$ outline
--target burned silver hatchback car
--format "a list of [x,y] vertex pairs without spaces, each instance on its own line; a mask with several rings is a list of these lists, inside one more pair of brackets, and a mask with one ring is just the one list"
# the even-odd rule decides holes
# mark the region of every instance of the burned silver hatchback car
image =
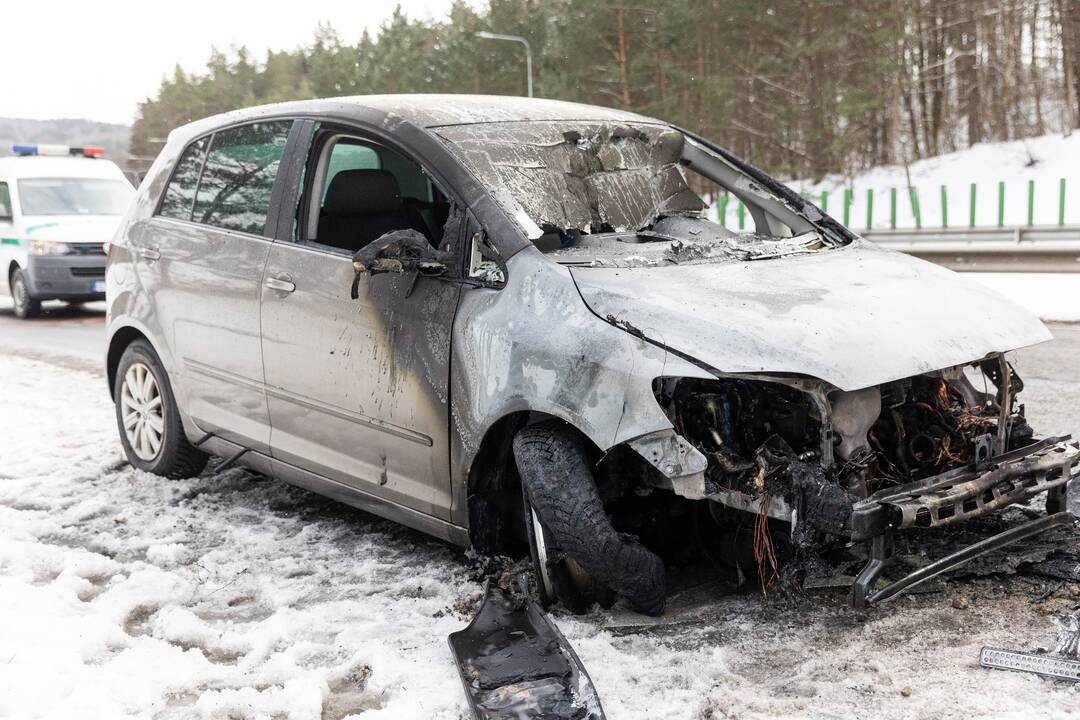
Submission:
[[[1069,520],[1066,488],[1077,473],[1080,449],[1066,437],[1036,437],[1017,398],[1023,386],[1004,352],[1050,339],[1047,329],[1027,312],[951,271],[866,243],[776,181],[701,137],[647,117],[598,107],[517,98],[423,95],[322,100],[255,108],[199,121],[172,132],[108,253],[108,370],[123,447],[135,467],[175,478],[201,472],[211,454],[308,488],[481,552],[532,554],[542,596],[576,609],[622,597],[642,612],[659,613],[665,605],[665,558],[687,533],[721,548],[720,558],[769,581],[788,567],[797,582],[810,557],[839,545],[866,549],[853,597],[858,604],[880,600],[983,551]],[[1027,500],[1046,492],[1049,514],[874,591],[896,533],[951,524]],[[751,231],[730,231],[713,220],[703,199],[724,193],[742,202],[752,221]]]

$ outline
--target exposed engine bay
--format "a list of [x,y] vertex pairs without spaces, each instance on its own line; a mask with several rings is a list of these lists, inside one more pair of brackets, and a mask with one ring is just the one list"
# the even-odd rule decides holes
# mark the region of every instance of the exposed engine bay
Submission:
[[724,507],[726,515],[710,510],[718,525],[731,524],[733,510],[750,528],[739,541],[750,546],[764,593],[769,582],[782,576],[778,566],[791,560],[797,575],[830,549],[857,541],[872,541],[862,590],[856,590],[856,604],[865,600],[882,568],[891,561],[891,533],[907,528],[944,525],[989,512],[1047,491],[1050,511],[1073,473],[1080,451],[1060,437],[1037,441],[1016,398],[1024,384],[1001,354],[977,362],[853,391],[841,391],[821,382],[799,378],[740,376],[711,380],[664,377],[654,385],[656,396],[678,433],[707,458],[703,495],[710,507]]
[[[918,480],[989,458],[991,452],[1020,447],[1030,443],[1034,435],[1014,397],[1023,384],[1008,366],[1009,383],[1001,390],[1001,362],[996,358],[967,366],[918,376],[851,392],[835,390],[814,395],[779,381],[665,379],[657,393],[677,430],[710,459],[706,477],[711,490],[735,490],[755,495],[765,491],[780,495],[785,486],[774,484],[791,460],[822,464],[830,481],[861,498],[884,488]],[[972,375],[980,379],[981,389],[972,382]]]

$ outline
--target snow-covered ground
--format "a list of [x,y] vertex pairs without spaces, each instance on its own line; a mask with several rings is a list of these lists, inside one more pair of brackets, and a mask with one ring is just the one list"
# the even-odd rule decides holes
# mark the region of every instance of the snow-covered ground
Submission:
[[[240,469],[186,481],[168,481],[121,466],[112,410],[99,369],[88,363],[0,351],[0,718],[285,718],[299,720],[466,718],[464,696],[446,644],[446,635],[464,626],[480,589],[460,551],[400,527]],[[1064,589],[1045,602],[1034,602],[1041,590],[1014,577],[974,584],[954,583],[934,593],[913,595],[859,618],[839,591],[822,592],[796,608],[750,595],[722,596],[676,623],[653,628],[625,627],[641,620],[622,611],[556,619],[589,670],[611,720],[710,718],[1075,718],[1080,711],[1080,686],[978,668],[977,655],[983,644],[1023,649],[1054,644],[1052,617],[1064,615],[1077,601]],[[1060,326],[1065,345],[1020,359],[1033,424],[1080,430],[1079,328]]]
[[963,276],[980,282],[1022,306],[1045,321],[1080,322],[1080,273],[963,273]]
[[[1004,222],[1007,227],[1027,224],[1027,197],[1029,180],[1035,180],[1034,225],[1053,225],[1058,223],[1060,179],[1066,179],[1065,224],[1080,224],[1080,132],[1070,136],[1050,135],[1025,140],[997,143],[982,143],[967,149],[910,163],[911,184],[917,189],[923,227],[941,227],[941,185],[947,188],[947,214],[950,227],[966,227],[969,222],[971,184],[976,183],[976,226],[996,226],[998,221],[998,182],[1005,182]],[[796,181],[789,183],[793,189],[807,193],[814,202],[819,202],[823,190],[828,191],[828,213],[839,220],[843,218],[843,188],[853,189],[849,226],[858,230],[866,228],[867,190],[873,190],[873,228],[889,228],[890,188],[897,188],[897,227],[914,228],[914,220],[907,188],[908,181],[903,165],[875,167],[850,177],[828,176],[820,182]],[[735,216],[729,207],[729,226]]]

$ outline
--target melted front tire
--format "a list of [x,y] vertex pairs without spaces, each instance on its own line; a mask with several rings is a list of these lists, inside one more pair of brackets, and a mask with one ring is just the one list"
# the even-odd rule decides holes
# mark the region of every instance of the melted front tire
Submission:
[[568,425],[560,421],[551,421],[523,428],[513,439],[514,452],[526,499],[526,521],[542,598],[554,596],[573,612],[584,612],[595,602],[610,602],[615,594],[624,597],[635,610],[650,615],[662,614],[665,603],[665,568],[660,558],[635,540],[616,531],[605,512],[591,468],[584,439]]

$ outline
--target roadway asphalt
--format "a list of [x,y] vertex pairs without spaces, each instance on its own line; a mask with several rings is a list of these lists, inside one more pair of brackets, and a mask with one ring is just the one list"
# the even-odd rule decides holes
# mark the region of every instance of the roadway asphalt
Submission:
[[105,302],[97,302],[73,307],[60,302],[48,302],[44,304],[43,317],[30,321],[19,320],[14,316],[10,298],[0,296],[0,350],[11,351],[23,356],[77,359],[82,364],[102,365],[105,352],[104,324],[105,320]]

